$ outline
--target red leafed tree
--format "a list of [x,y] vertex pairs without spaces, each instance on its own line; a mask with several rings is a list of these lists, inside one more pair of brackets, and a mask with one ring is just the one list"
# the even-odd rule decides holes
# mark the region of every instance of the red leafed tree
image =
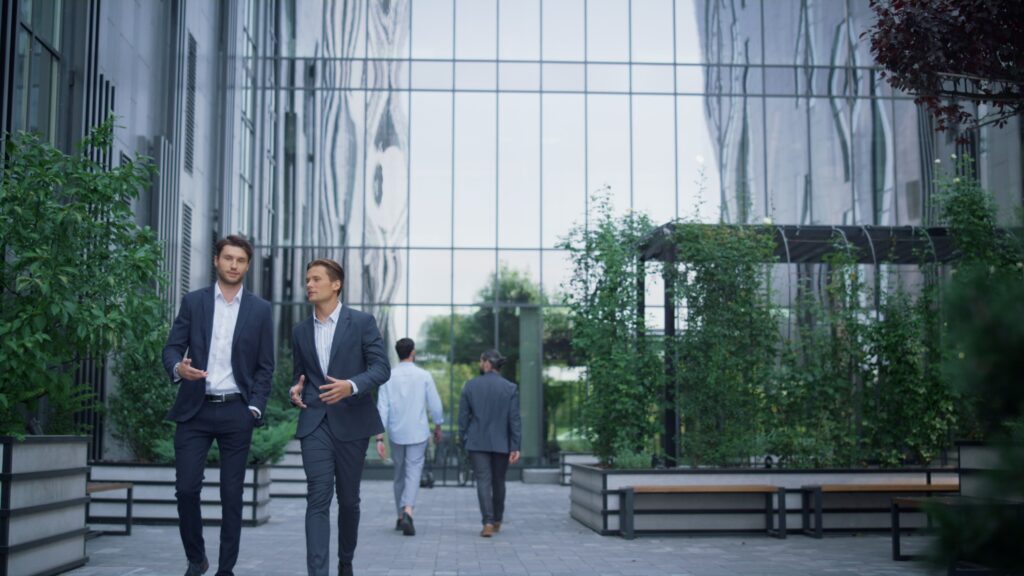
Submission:
[[870,36],[871,50],[876,60],[884,69],[883,74],[894,88],[916,96],[916,102],[925,106],[937,120],[939,130],[959,126],[970,128],[986,125],[1004,126],[1008,119],[1024,111],[1024,0],[871,0],[871,7],[877,16],[877,23],[864,34]]

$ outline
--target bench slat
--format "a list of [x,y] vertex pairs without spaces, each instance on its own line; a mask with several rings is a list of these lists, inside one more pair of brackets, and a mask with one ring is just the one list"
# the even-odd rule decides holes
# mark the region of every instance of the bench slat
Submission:
[[132,488],[134,484],[125,482],[91,482],[87,484],[86,493],[91,494],[97,492],[126,489]]
[[767,485],[684,485],[680,486],[634,486],[633,489],[636,494],[665,494],[698,493],[711,494],[720,493],[724,494],[743,493],[775,493],[779,491],[779,487]]

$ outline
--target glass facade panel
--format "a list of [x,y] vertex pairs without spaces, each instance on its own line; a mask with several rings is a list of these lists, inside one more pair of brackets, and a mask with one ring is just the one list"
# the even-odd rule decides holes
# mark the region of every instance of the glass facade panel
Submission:
[[586,5],[587,27],[587,59],[591,61],[625,62],[630,60],[630,2],[624,2],[616,0],[587,0]]
[[676,150],[674,98],[670,96],[635,96],[633,104],[634,156],[633,168],[634,208],[646,213],[656,222],[667,220],[677,215],[675,166],[677,155]]
[[519,0],[511,1],[499,2],[499,58],[505,60],[540,60],[540,20],[541,0]]
[[494,247],[496,240],[496,98],[494,94],[479,94],[457,93],[455,97],[455,147],[454,242],[455,247]]
[[540,229],[541,220],[540,205],[540,96],[536,94],[501,94],[499,98],[498,167],[498,246],[538,248],[541,244]]
[[633,91],[637,93],[650,93],[673,94],[675,91],[675,80],[673,67],[660,65],[634,65],[632,72]]
[[30,50],[31,40],[30,34],[22,29],[18,29],[16,55],[14,65],[14,88],[12,97],[13,119],[13,129],[18,130],[27,130],[29,123],[29,73],[31,69],[31,54]]
[[452,255],[451,250],[429,249],[411,249],[408,254],[408,303],[416,305],[446,305],[452,301]]
[[632,61],[637,62],[655,62],[672,63],[674,58],[674,26],[672,14],[674,8],[672,0],[645,0],[638,2],[631,2],[632,48]]
[[455,55],[457,59],[476,59],[495,60],[497,56],[497,0],[456,0],[456,18]]
[[543,59],[547,61],[583,61],[585,52],[584,38],[586,33],[584,16],[585,8],[585,0],[543,0],[542,5],[542,25]]
[[502,304],[521,304],[525,303],[537,305],[542,303],[540,290],[541,272],[541,257],[540,252],[533,250],[500,250],[498,254],[499,264],[498,274],[499,288],[497,292],[497,303]]
[[454,84],[453,69],[453,65],[449,62],[437,62],[429,61],[427,62],[415,62],[412,67],[412,88],[416,90],[441,90],[446,91],[451,90]]
[[536,63],[501,63],[499,66],[499,86],[502,91],[536,91],[540,89],[541,65]]
[[453,95],[449,93],[411,93],[410,125],[409,230],[410,245],[415,247],[430,246],[450,246],[452,239],[452,196],[453,190],[452,167],[452,119]]
[[456,90],[482,91],[494,91],[496,88],[497,76],[497,65],[493,63],[465,62],[456,63],[455,74],[455,84]]
[[606,93],[627,94],[630,90],[630,70],[628,65],[600,64],[587,64],[587,90],[592,93]]
[[[721,155],[717,152],[716,143],[725,141],[725,137],[719,138],[712,129],[718,116],[716,109],[701,96],[681,96],[676,98],[677,114],[678,154],[676,165],[678,172],[679,191],[678,204],[680,217],[713,223],[719,220],[722,193],[719,162]],[[710,121],[706,115],[708,110],[716,112]]]
[[449,59],[453,57],[453,49],[454,37],[453,31],[454,21],[454,11],[453,0],[419,0],[410,3],[411,19],[411,45],[413,58]]
[[562,302],[562,297],[569,292],[568,284],[572,276],[574,267],[573,261],[569,252],[564,250],[546,250],[542,253],[543,287],[544,291],[551,304],[557,304]]
[[585,89],[585,72],[584,65],[580,64],[557,64],[545,63],[543,66],[543,88],[545,92],[575,92],[582,93]]
[[543,111],[542,144],[543,151],[542,172],[543,246],[550,248],[563,241],[573,225],[584,221],[586,199],[588,192],[586,184],[586,101],[583,95],[546,94],[542,98]]
[[604,189],[610,197],[615,212],[622,213],[632,208],[631,171],[632,155],[631,151],[629,101],[628,96],[590,95],[588,99],[588,119],[587,166],[590,194]]
[[495,281],[496,263],[496,252],[492,250],[478,250],[458,249],[454,251],[453,304],[460,305],[471,305],[483,302],[493,302],[493,292],[492,288]]

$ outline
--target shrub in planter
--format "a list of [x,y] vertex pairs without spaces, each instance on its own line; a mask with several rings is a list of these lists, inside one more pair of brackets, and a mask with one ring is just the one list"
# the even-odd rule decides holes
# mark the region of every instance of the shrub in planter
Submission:
[[0,310],[0,434],[21,435],[26,432],[26,418],[39,414],[40,400],[46,396],[49,409],[42,417],[46,433],[75,433],[74,414],[92,403],[89,392],[74,384],[74,371],[84,359],[100,359],[132,342],[126,339],[135,320],[132,301],[139,293],[156,290],[160,249],[153,230],[137,227],[130,203],[149,182],[153,168],[142,156],[109,170],[92,159],[95,152],[110,148],[114,121],[108,120],[83,140],[77,153],[68,155],[31,134],[17,133],[8,137],[0,182]]

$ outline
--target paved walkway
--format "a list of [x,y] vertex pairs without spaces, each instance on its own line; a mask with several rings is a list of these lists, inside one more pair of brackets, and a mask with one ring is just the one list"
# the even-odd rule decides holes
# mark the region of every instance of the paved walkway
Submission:
[[[470,575],[475,576],[506,575],[712,576],[743,575],[774,576],[827,575],[848,576],[928,574],[921,566],[890,561],[890,540],[886,535],[832,536],[819,540],[793,535],[783,541],[758,535],[743,536],[642,537],[632,541],[598,535],[569,518],[569,489],[562,486],[509,483],[506,518],[501,533],[490,539],[480,538],[475,489],[450,487],[422,490],[416,516],[417,536],[407,538],[394,530],[393,497],[389,481],[364,481],[362,492],[362,521],[355,563],[356,574],[370,576]],[[75,576],[116,576],[183,575],[185,562],[176,526],[137,526],[130,537],[104,536],[88,542],[89,565],[68,573]],[[305,575],[303,519],[304,499],[275,499],[271,504],[271,519],[265,526],[243,529],[240,560],[234,572],[239,576]],[[207,527],[208,557],[216,559],[217,527]],[[924,537],[909,537],[906,550],[912,552],[924,545]]]

